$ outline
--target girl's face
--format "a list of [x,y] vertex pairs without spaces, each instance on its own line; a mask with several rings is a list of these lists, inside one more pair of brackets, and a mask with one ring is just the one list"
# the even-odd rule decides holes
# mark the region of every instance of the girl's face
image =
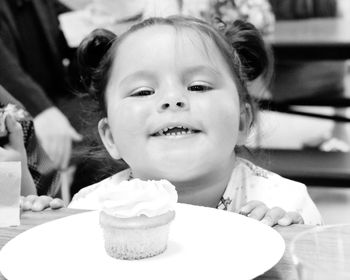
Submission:
[[142,29],[130,34],[119,46],[112,70],[106,93],[107,113],[107,123],[102,120],[99,124],[100,135],[109,153],[115,158],[119,156],[125,160],[133,171],[134,176],[143,179],[156,179],[165,178],[171,181],[193,180],[221,169],[234,161],[234,147],[243,135],[244,124],[241,118],[239,98],[233,78],[217,47],[207,39],[200,38],[198,34],[190,30],[183,30],[177,33],[173,27],[160,25]]

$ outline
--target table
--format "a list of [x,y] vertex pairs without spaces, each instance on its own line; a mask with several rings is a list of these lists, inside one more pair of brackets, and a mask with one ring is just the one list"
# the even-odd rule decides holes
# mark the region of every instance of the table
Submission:
[[[11,239],[22,232],[35,226],[53,220],[75,214],[84,212],[84,210],[80,210],[63,208],[58,210],[47,210],[40,212],[30,212],[30,211],[22,213],[21,218],[21,225],[17,227],[4,228],[0,228],[0,249]],[[283,257],[277,265],[263,275],[257,278],[258,280],[267,279],[281,279],[285,280],[292,279],[296,279],[296,272],[292,264],[290,253],[288,248],[290,243],[292,239],[296,234],[308,229],[313,227],[312,226],[302,225],[293,225],[288,227],[280,227],[278,226],[274,228],[281,234],[284,239],[286,243],[286,251]],[[4,280],[5,278],[0,274],[0,280]]]

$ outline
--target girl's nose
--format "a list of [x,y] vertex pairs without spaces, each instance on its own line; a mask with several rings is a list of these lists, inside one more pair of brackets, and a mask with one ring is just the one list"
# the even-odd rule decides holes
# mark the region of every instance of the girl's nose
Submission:
[[161,109],[164,110],[165,110],[171,107],[171,106],[175,108],[173,109],[180,109],[185,108],[186,104],[186,103],[182,101],[179,101],[174,104],[170,102],[165,103],[161,104]]
[[169,94],[167,95],[161,100],[159,108],[159,111],[164,111],[168,110],[177,111],[184,111],[188,109],[189,108],[189,104],[188,100],[184,94],[176,94],[172,93],[174,94]]

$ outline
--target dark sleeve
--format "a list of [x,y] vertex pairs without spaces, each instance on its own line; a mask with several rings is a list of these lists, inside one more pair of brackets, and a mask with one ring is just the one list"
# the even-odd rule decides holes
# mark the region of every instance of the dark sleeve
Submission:
[[57,16],[58,15],[62,13],[65,13],[71,11],[71,9],[61,2],[60,1],[54,0],[54,5]]
[[2,40],[0,38],[0,84],[6,88],[14,98],[18,99],[25,107],[28,112],[34,117],[49,107],[54,106],[50,100],[46,95],[43,89],[23,70],[17,60],[6,47]]
[[18,107],[24,109],[25,109],[23,105],[8,92],[5,88],[0,85],[0,107],[3,106],[5,106],[9,104],[14,104]]
[[59,183],[58,179],[59,173],[55,170],[50,171],[46,174],[42,174],[38,169],[38,165],[40,160],[39,158],[38,151],[39,144],[35,136],[34,126],[32,121],[27,119],[27,120],[20,121],[23,131],[24,142],[27,155],[27,160],[28,168],[30,172],[36,187],[38,195],[47,195],[50,189],[57,185]]

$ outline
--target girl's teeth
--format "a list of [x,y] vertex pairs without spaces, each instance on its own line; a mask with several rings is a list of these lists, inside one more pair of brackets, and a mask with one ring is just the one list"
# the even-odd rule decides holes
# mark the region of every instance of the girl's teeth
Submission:
[[187,131],[172,132],[170,133],[164,133],[161,135],[170,136],[168,135],[172,136],[181,135],[191,134],[191,131],[189,130]]
[[[190,134],[194,133],[194,131],[188,128],[186,128],[182,126],[177,126],[179,127],[168,127],[161,130],[156,134],[159,136],[174,136]],[[175,128],[177,128],[178,129],[174,131],[170,131],[174,129]]]

